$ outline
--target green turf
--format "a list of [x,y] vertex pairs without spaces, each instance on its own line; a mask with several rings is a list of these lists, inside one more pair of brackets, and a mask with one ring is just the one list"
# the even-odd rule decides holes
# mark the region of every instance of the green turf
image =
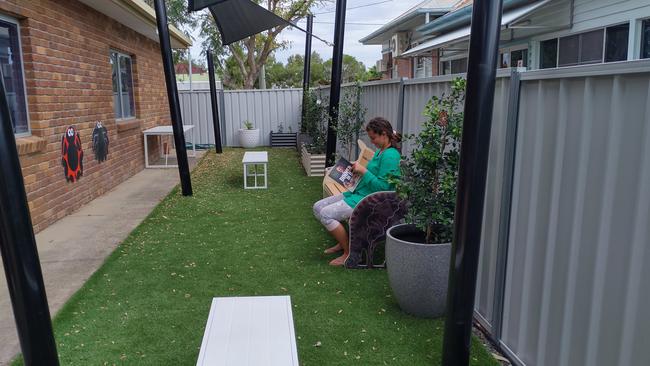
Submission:
[[[305,177],[294,149],[270,149],[269,190],[247,191],[242,189],[241,149],[228,149],[222,156],[209,153],[192,175],[194,196],[185,198],[175,189],[108,259],[105,263],[67,303],[54,320],[56,339],[62,365],[102,365],[125,364],[150,365],[192,365],[196,362],[212,297],[246,295],[291,295],[300,365],[438,365],[442,346],[443,321],[417,319],[400,311],[389,289],[386,272],[382,270],[347,270],[327,266],[330,257],[322,254],[323,249],[334,243],[312,215],[310,206],[321,197],[321,177]],[[498,365],[475,338],[472,349],[472,365]]]

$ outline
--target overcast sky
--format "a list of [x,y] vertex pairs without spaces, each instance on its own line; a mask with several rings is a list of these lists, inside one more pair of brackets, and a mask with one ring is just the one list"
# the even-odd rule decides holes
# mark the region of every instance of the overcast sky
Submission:
[[[374,65],[381,56],[381,46],[363,46],[358,40],[371,33],[413,6],[421,2],[423,0],[348,0],[347,5],[345,34],[344,41],[344,53],[354,56],[368,68]],[[315,15],[313,33],[318,36],[331,42],[333,41],[335,10],[336,2],[333,0],[322,7],[311,9]],[[276,59],[284,63],[289,56],[295,54],[304,55],[305,39],[305,34],[297,29],[286,29],[279,35],[279,39],[291,41],[291,45],[285,50],[279,50],[275,52]],[[317,39],[312,40],[312,50],[317,52],[326,60],[332,58],[332,48]],[[200,57],[200,40],[195,40],[191,50],[194,58]],[[298,22],[299,26],[306,29],[306,19]]]

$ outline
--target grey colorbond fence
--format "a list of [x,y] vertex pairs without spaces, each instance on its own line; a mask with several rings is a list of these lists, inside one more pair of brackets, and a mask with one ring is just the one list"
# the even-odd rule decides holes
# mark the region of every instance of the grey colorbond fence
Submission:
[[[650,322],[645,315],[645,305],[650,303],[650,159],[650,61],[629,62],[526,72],[499,71],[497,75],[475,310],[476,317],[503,349],[519,365],[585,365],[650,365],[648,346]],[[451,76],[423,79],[365,83],[361,102],[367,110],[366,117],[385,116],[403,133],[418,133],[422,122],[424,106],[431,97],[449,91]],[[299,129],[301,90],[224,92],[226,145],[236,146],[236,130],[243,119],[259,120],[265,135],[281,121],[289,121],[294,131]],[[317,88],[317,92],[325,100],[329,95],[329,88]],[[407,144],[402,152],[408,153],[411,147]],[[199,120],[206,113],[198,112]]]
[[[221,123],[222,139],[223,146],[239,146],[238,137],[238,130],[243,127],[243,121],[250,120],[260,131],[262,145],[270,145],[270,131],[277,131],[280,124],[285,132],[291,131],[295,132],[299,131],[302,97],[302,89],[267,89],[265,90],[218,90],[219,110]],[[194,136],[200,144],[214,144],[214,135],[209,90],[181,91],[179,93],[184,124],[194,124],[196,130]]]

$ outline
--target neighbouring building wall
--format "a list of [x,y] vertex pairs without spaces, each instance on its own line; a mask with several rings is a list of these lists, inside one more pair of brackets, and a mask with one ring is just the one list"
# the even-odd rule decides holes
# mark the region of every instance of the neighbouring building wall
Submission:
[[413,69],[412,60],[409,58],[397,58],[393,60],[393,64],[397,69],[397,74],[396,78],[413,78]]
[[[39,231],[111,189],[143,169],[144,165],[142,130],[170,122],[170,117],[160,50],[157,43],[108,17],[76,1],[32,0],[8,0],[0,2],[0,15],[17,20],[19,25],[31,134],[16,136],[34,231]],[[111,49],[131,57],[133,82],[135,117],[116,121],[113,98]],[[76,182],[67,182],[61,162],[61,140],[68,126],[75,126],[80,136],[84,153],[82,177]],[[92,134],[96,121],[102,121],[108,132],[110,142],[106,161],[99,163],[94,156],[92,146]]]

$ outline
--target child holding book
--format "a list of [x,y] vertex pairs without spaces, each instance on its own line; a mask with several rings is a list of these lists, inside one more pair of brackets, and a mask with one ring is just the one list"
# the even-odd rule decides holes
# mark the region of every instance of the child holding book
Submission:
[[366,131],[371,142],[378,148],[373,157],[366,167],[357,163],[353,164],[353,171],[361,177],[354,191],[328,197],[316,202],[313,207],[314,214],[337,241],[336,245],[325,250],[326,255],[343,251],[342,255],[332,260],[329,264],[335,266],[343,266],[349,254],[349,236],[341,221],[349,219],[355,206],[365,197],[370,194],[381,191],[394,190],[394,186],[388,182],[388,177],[400,177],[400,153],[396,147],[401,139],[399,134],[394,131],[390,123],[382,117],[376,117],[369,121],[366,127]]

